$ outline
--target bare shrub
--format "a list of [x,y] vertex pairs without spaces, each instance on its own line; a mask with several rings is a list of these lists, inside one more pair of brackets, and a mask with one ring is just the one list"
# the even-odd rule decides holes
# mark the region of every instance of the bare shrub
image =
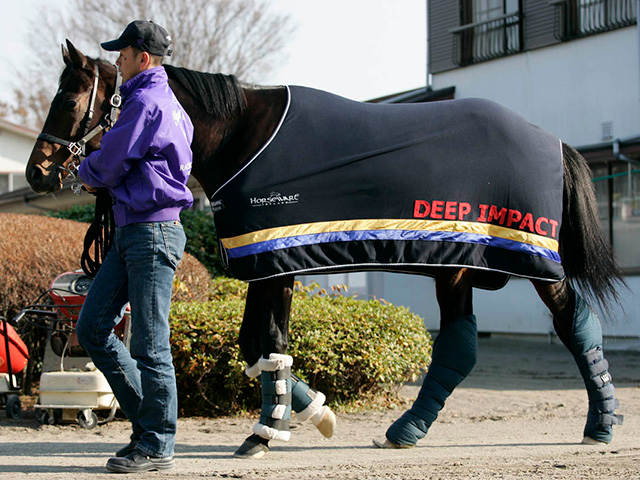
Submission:
[[[83,243],[88,224],[64,219],[41,216],[0,213],[0,313],[10,320],[22,309],[33,302],[48,289],[55,278],[62,273],[80,269],[80,259],[83,247]],[[177,272],[174,284],[173,300],[188,301],[193,300],[202,301],[208,298],[210,290],[210,276],[206,268],[192,256],[185,253]],[[25,394],[31,394],[35,380],[39,372],[46,342],[46,331],[41,328],[33,328],[29,324],[17,325],[21,336],[29,348],[31,357],[23,374],[22,389]]]

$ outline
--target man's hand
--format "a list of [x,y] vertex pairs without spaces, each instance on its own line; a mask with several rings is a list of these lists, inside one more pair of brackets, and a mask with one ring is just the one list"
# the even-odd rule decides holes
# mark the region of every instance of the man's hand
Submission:
[[97,188],[92,187],[86,184],[85,182],[81,181],[81,182],[84,187],[88,192],[93,193],[97,191]]

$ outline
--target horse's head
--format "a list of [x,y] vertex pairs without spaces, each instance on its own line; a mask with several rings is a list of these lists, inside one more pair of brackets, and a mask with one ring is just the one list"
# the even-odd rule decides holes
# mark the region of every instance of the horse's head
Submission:
[[72,152],[79,153],[78,143],[82,146],[86,142],[85,148],[87,152],[98,149],[102,133],[102,129],[89,139],[85,137],[87,133],[100,124],[104,124],[107,115],[112,115],[112,107],[109,100],[114,91],[117,72],[116,67],[102,60],[87,57],[67,40],[68,49],[62,48],[64,62],[66,66],[60,77],[58,90],[51,104],[49,112],[42,131],[37,140],[26,167],[26,177],[33,190],[38,193],[51,193],[61,189],[63,180],[75,166],[75,158]]

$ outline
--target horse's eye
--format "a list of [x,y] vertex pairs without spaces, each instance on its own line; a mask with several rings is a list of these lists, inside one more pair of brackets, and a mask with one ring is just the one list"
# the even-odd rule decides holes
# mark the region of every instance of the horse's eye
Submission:
[[67,100],[64,104],[64,108],[69,111],[73,111],[75,108],[77,104],[78,103],[74,100]]

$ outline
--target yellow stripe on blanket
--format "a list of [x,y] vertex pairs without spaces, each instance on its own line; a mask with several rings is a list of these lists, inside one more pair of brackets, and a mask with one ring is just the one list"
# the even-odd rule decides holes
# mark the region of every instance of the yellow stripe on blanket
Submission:
[[359,220],[350,220],[319,222],[271,228],[257,231],[233,237],[221,239],[226,249],[231,249],[273,240],[297,236],[336,232],[390,230],[413,231],[456,232],[490,236],[527,244],[548,249],[557,252],[559,248],[558,241],[552,238],[486,223],[453,221],[444,221],[401,219],[363,219]]

